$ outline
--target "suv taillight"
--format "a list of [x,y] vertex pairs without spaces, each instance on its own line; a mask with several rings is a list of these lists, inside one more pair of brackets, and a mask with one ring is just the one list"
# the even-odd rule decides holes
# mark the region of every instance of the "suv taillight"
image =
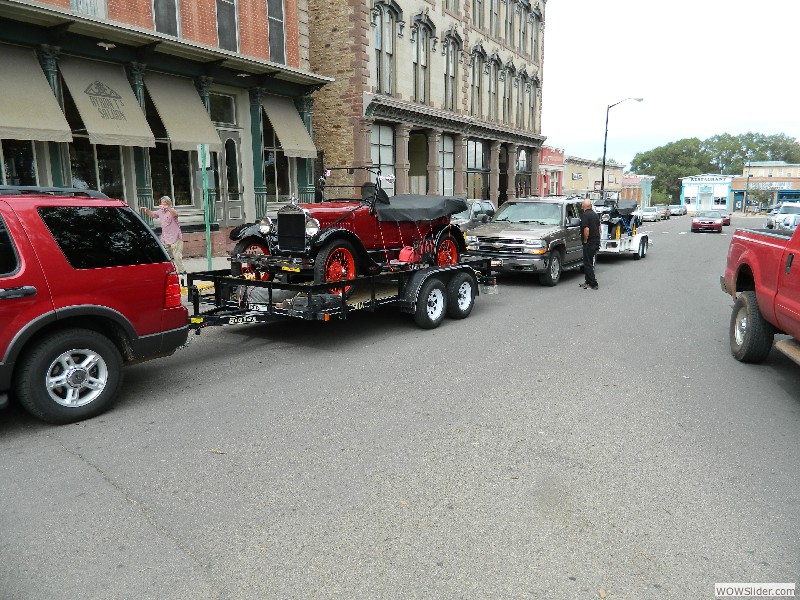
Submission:
[[167,276],[165,289],[164,308],[177,308],[181,306],[181,288],[180,281],[177,274],[174,272],[170,272]]

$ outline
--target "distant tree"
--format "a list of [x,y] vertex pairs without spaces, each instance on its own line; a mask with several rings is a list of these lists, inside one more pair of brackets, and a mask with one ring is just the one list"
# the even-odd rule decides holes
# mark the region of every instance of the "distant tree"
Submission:
[[712,156],[702,146],[703,142],[697,138],[689,138],[667,144],[646,152],[636,154],[631,163],[631,172],[654,176],[653,187],[653,195],[658,194],[662,197],[672,195],[674,200],[679,198],[681,189],[680,178],[692,175],[713,172]]
[[714,168],[711,172],[730,175],[741,174],[748,161],[783,161],[793,164],[800,164],[800,146],[795,139],[782,134],[770,135],[749,132],[735,136],[727,134],[713,136],[703,142],[703,148],[711,155]]

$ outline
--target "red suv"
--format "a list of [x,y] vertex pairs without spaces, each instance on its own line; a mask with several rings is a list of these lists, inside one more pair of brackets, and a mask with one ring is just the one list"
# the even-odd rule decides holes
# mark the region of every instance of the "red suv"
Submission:
[[110,407],[121,386],[123,365],[168,355],[187,341],[188,313],[181,301],[180,283],[176,270],[158,239],[137,213],[122,201],[110,199],[98,192],[56,188],[0,187],[0,400],[0,406],[5,406],[12,392],[29,413],[52,423],[66,423],[93,417]]

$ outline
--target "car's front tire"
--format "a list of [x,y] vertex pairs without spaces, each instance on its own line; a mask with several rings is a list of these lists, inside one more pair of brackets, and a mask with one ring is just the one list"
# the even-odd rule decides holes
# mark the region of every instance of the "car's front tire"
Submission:
[[759,310],[755,291],[746,291],[739,294],[734,305],[731,316],[729,333],[731,350],[734,357],[741,362],[754,363],[763,362],[769,353],[774,340],[775,330],[773,326],[764,319]]
[[21,356],[19,361],[20,369],[16,379],[15,391],[20,403],[33,415],[47,422],[61,424],[73,422],[93,417],[108,409],[114,402],[121,385],[123,376],[123,362],[119,350],[107,337],[95,331],[75,328],[56,332],[42,339]]
[[[270,253],[266,240],[252,236],[237,242],[232,253],[235,256],[242,254],[257,256],[268,256]],[[269,272],[261,270],[256,266],[249,263],[243,263],[232,260],[231,265],[231,275],[235,277],[241,276],[247,279],[252,279],[262,281],[268,281],[271,277]]]
[[557,285],[560,279],[562,270],[561,256],[559,251],[553,250],[551,253],[546,272],[541,274],[539,278],[541,284],[550,287]]
[[[358,262],[354,248],[349,242],[335,240],[324,246],[316,256],[314,266],[314,282],[318,283],[343,281],[354,279],[358,274]],[[354,290],[354,286],[350,286],[330,288],[329,293],[340,294],[344,291],[345,297],[349,297]]]

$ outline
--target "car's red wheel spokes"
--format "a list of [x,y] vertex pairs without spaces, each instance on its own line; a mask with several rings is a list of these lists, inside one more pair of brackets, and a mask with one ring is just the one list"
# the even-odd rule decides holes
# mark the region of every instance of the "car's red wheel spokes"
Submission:
[[[241,268],[242,275],[246,278],[249,278],[264,281],[270,280],[271,275],[267,272],[262,272],[257,269],[250,263],[242,263]],[[242,254],[255,255],[269,255],[269,250],[259,243],[252,243],[243,249]]]
[[[352,279],[356,277],[355,268],[355,260],[351,252],[345,248],[336,248],[329,256],[326,262],[324,271],[326,281],[340,281]],[[342,294],[342,288],[331,288],[330,293]],[[349,292],[351,285],[344,288],[345,295]]]
[[458,251],[452,239],[445,239],[438,248],[437,257],[437,262],[438,266],[454,265],[457,261]]

